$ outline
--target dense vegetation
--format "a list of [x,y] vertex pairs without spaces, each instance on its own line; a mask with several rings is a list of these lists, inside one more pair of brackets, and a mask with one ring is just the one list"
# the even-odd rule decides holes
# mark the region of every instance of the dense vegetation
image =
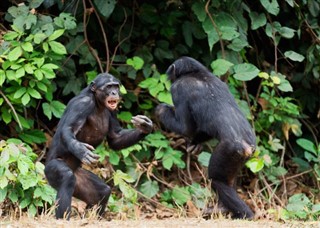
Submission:
[[[6,213],[18,207],[32,215],[40,213],[54,202],[54,192],[47,184],[43,176],[43,161],[56,125],[68,101],[99,73],[108,71],[120,79],[123,84],[123,102],[118,116],[124,127],[131,127],[130,120],[133,115],[144,114],[153,118],[153,109],[160,102],[171,103],[170,86],[164,73],[169,64],[182,55],[187,55],[199,60],[227,83],[239,105],[256,130],[258,148],[254,156],[248,161],[239,178],[240,194],[254,210],[259,218],[316,220],[320,215],[319,193],[320,159],[319,133],[320,129],[319,89],[320,65],[320,30],[319,26],[320,0],[270,0],[248,1],[234,0],[182,1],[178,0],[156,1],[74,0],[70,1],[54,0],[1,1],[0,10],[0,127],[0,195],[1,209]],[[184,149],[184,139],[178,135],[162,133],[158,128],[139,144],[120,151],[113,151],[103,144],[96,150],[101,156],[101,164],[91,168],[115,187],[109,205],[110,211],[127,213],[134,217],[135,206],[147,199],[154,204],[189,212],[192,208],[203,209],[215,199],[210,192],[206,179],[206,168],[210,153],[216,142],[207,142],[201,154],[187,154]]]

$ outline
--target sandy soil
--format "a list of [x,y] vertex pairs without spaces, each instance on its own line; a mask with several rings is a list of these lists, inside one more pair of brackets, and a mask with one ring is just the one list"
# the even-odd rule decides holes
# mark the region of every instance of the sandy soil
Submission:
[[37,228],[49,228],[55,227],[62,228],[89,227],[120,228],[125,227],[154,228],[167,228],[201,227],[234,228],[248,228],[255,227],[262,228],[295,227],[299,228],[304,227],[320,227],[320,222],[297,222],[295,221],[283,223],[268,221],[259,220],[259,221],[230,220],[226,219],[216,219],[206,220],[198,218],[189,218],[173,219],[158,220],[154,219],[146,220],[147,219],[139,220],[124,220],[126,221],[116,220],[111,221],[92,219],[71,219],[70,221],[58,220],[51,218],[43,218],[37,219],[25,218],[18,220],[14,220],[14,221],[2,218],[0,221],[0,228],[8,228],[19,227],[30,228],[28,227]]

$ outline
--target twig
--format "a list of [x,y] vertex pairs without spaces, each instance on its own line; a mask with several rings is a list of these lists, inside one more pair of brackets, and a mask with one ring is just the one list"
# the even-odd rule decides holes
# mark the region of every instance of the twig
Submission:
[[262,179],[265,185],[268,190],[270,197],[271,198],[275,197],[273,198],[276,199],[281,206],[284,207],[284,205],[279,197],[275,194],[275,190],[273,190],[266,180],[264,176],[263,177]]
[[212,17],[209,11],[208,6],[209,8],[209,2],[210,4],[211,0],[208,0],[205,6],[205,9],[206,13],[209,17],[211,21],[213,26],[217,33],[219,37],[219,39],[221,50],[222,57],[225,58],[225,53],[224,46],[220,30],[219,29]]
[[88,39],[86,27],[87,25],[87,10],[85,0],[83,0],[83,6],[84,10],[83,17],[83,25],[85,41],[86,42],[91,53],[95,58],[97,61],[101,72],[103,72],[103,70],[101,62],[97,54],[91,46]]
[[20,128],[20,130],[23,130],[21,123],[15,110],[11,103],[7,98],[4,93],[0,90],[0,94],[4,99],[9,106],[13,112],[15,117],[16,117],[16,120]]
[[102,33],[105,44],[107,63],[106,64],[106,72],[109,72],[110,69],[109,65],[110,67],[109,63],[110,65],[109,59],[110,61],[109,52],[108,41],[107,39],[106,32],[105,32],[103,24],[96,9],[95,9],[93,4],[91,0],[89,0],[89,2],[94,9],[94,12],[98,20]]
[[115,48],[114,51],[110,64],[110,66],[113,62],[116,55],[116,53],[121,44],[131,37],[132,31],[133,31],[134,23],[134,19],[135,9],[133,6],[132,19],[132,24],[130,30],[130,31],[127,37],[126,37],[121,40],[120,41],[121,36],[121,32],[123,28],[127,21],[127,14],[125,10],[124,11],[125,18],[123,23],[122,24],[119,29],[118,36],[118,43]]
[[312,135],[315,141],[316,146],[318,147],[319,145],[319,141],[318,143],[317,137],[312,128],[309,124],[308,122],[303,119],[301,119],[301,122],[308,128]]

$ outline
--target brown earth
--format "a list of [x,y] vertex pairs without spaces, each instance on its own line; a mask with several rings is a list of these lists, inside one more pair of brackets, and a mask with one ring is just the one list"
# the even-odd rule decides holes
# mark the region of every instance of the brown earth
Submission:
[[234,220],[224,219],[213,219],[207,220],[200,218],[173,218],[161,220],[153,219],[129,220],[114,220],[110,221],[93,219],[71,219],[70,221],[56,220],[51,217],[45,217],[41,218],[37,218],[33,219],[29,218],[24,218],[17,220],[13,220],[2,218],[0,222],[0,228],[12,228],[17,227],[30,228],[28,227],[37,228],[49,228],[56,227],[61,228],[90,227],[104,227],[108,228],[137,227],[142,228],[146,227],[150,228],[175,227],[173,228],[197,227],[230,228],[252,228],[250,227],[266,228],[291,227],[289,228],[314,227],[320,227],[320,222],[302,222],[292,221],[280,223],[281,222],[266,221],[262,220],[256,221]]

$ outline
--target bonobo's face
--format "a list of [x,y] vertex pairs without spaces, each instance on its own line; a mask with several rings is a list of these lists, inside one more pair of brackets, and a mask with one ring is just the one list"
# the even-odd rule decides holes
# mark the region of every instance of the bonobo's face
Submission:
[[103,102],[105,107],[112,111],[116,109],[120,101],[120,92],[119,85],[120,84],[116,83],[111,82],[113,83],[108,83],[106,84],[102,87],[97,89],[97,93],[101,93],[101,97],[105,97],[104,98]]
[[116,78],[109,74],[104,74],[100,75],[91,83],[90,88],[94,93],[97,101],[99,105],[107,108],[112,111],[116,110],[121,99],[120,92],[120,84],[118,80]]

